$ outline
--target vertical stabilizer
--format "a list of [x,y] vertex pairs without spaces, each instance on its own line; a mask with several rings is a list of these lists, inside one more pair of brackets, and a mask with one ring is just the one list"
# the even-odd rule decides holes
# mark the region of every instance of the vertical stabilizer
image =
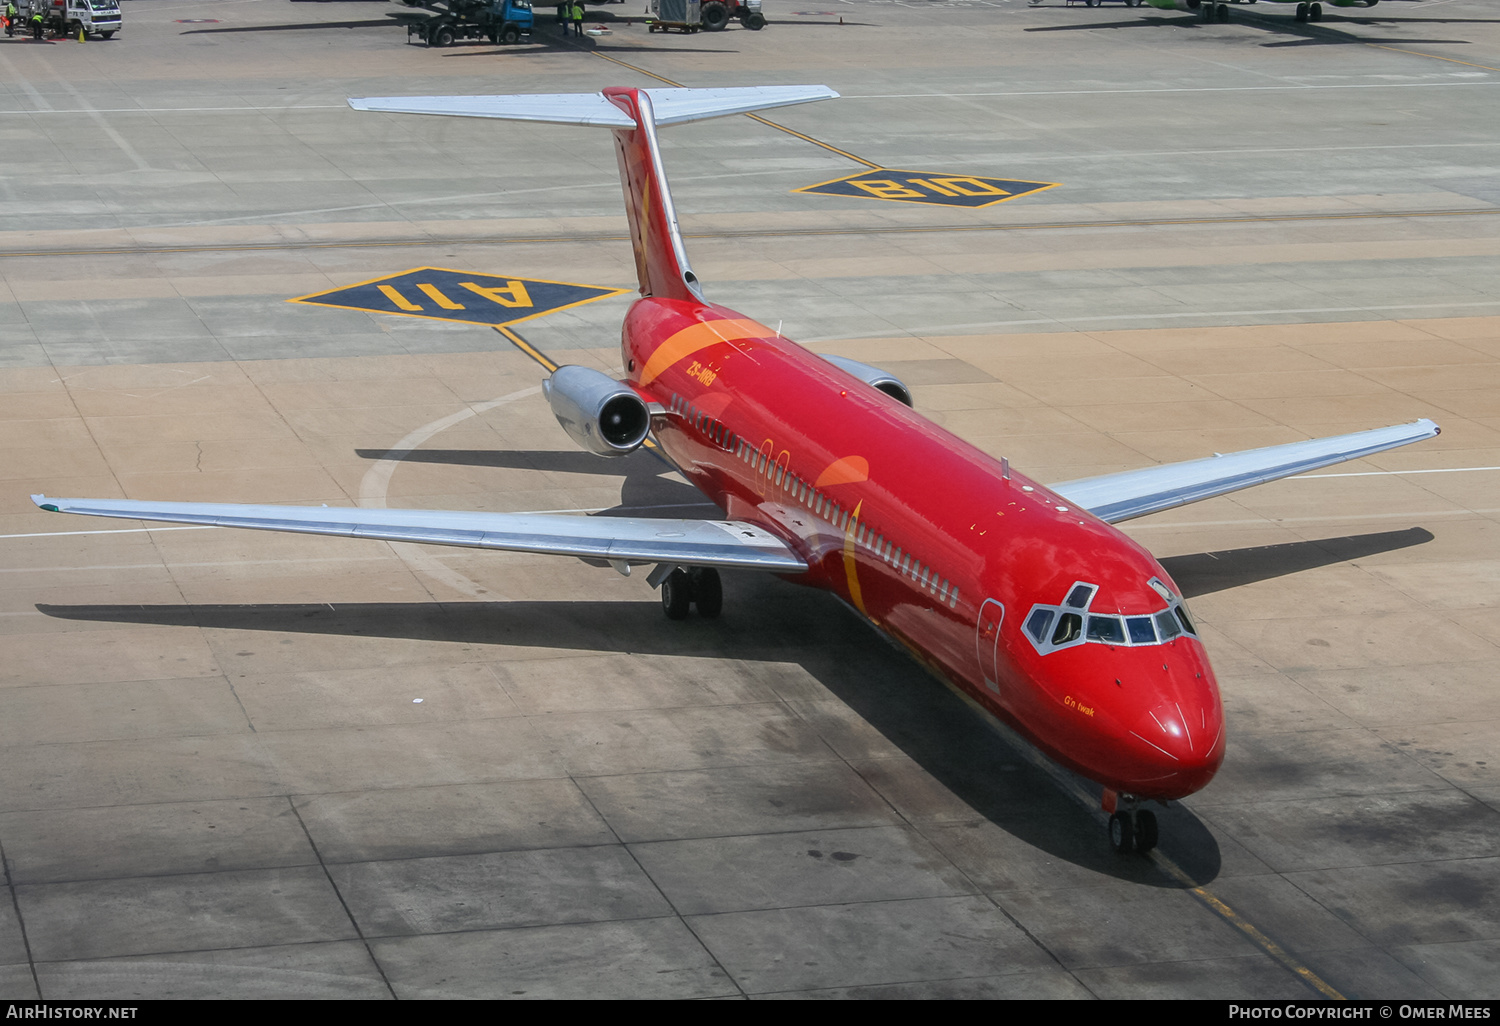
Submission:
[[616,87],[603,90],[603,95],[635,122],[630,128],[617,127],[613,130],[641,295],[680,300],[703,300],[699,284],[688,263],[660,155],[652,100],[646,90]]

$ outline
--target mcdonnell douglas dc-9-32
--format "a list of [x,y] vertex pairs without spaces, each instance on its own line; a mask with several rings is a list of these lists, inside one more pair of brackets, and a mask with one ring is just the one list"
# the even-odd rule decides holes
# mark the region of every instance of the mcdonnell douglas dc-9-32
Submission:
[[611,88],[592,94],[351,99],[358,110],[521,120],[604,127],[613,132],[641,293],[624,318],[621,380],[582,366],[559,366],[543,386],[553,413],[576,443],[601,456],[623,456],[654,439],[661,452],[726,515],[718,521],[32,497],[44,511],[568,555],[624,572],[646,564],[668,617],[717,616],[723,604],[719,568],[757,569],[831,592],[935,673],[1059,764],[1102,785],[1112,844],[1121,852],[1150,850],[1157,842],[1156,818],[1142,803],[1180,799],[1206,786],[1225,753],[1224,713],[1213,671],[1178,585],[1149,553],[1112,524],[1431,437],[1439,430],[1430,420],[1044,486],[926,419],[912,408],[909,390],[895,376],[847,359],[818,356],[757,321],[709,301],[687,258],[658,148],[657,127],[838,96],[825,86],[699,89]]

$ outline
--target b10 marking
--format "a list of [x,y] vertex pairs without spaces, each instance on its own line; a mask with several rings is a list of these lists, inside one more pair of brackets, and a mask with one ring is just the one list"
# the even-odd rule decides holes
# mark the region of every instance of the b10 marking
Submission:
[[1060,183],[1050,183],[891,169],[871,169],[838,179],[799,189],[795,192],[977,208],[991,205],[1054,187]]
[[288,300],[292,302],[487,325],[511,324],[597,300],[623,294],[629,290],[537,279],[502,277],[441,268],[417,268],[398,274]]

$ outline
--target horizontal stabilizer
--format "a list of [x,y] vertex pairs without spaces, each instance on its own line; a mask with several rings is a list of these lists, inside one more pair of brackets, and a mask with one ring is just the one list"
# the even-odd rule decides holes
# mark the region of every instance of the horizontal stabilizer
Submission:
[[[424,96],[360,98],[347,101],[355,110],[473,117],[619,128],[634,128],[635,120],[600,93],[534,94],[483,96]],[[767,86],[753,87],[647,89],[658,126],[676,124],[838,97],[836,92],[825,86]]]
[[1067,482],[1050,486],[1053,491],[1107,522],[1116,523],[1339,463],[1436,436],[1441,429],[1431,420],[1423,419],[1407,424],[1251,450]]
[[806,562],[777,537],[752,524],[737,522],[428,510],[409,510],[116,500],[54,499],[34,494],[33,501],[44,510],[115,518],[367,538],[390,541],[578,556],[593,559],[739,568],[796,573],[808,570]]

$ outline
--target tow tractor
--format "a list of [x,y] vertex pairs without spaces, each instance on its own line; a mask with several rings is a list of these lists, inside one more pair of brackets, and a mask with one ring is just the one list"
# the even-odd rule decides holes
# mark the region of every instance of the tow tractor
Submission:
[[430,47],[445,47],[461,39],[487,38],[492,43],[516,43],[533,32],[534,17],[530,0],[400,0],[405,6],[422,8],[432,13],[428,15],[401,12],[390,15],[407,27],[409,41],[414,34]]

